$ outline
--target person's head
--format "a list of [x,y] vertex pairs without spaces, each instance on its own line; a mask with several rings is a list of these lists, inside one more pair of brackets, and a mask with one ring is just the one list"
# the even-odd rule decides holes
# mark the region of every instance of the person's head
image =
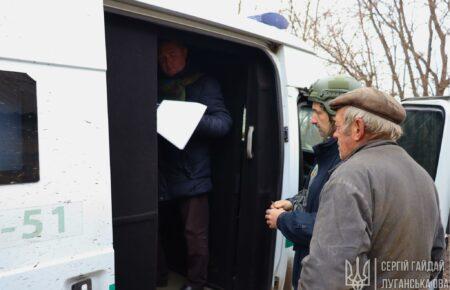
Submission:
[[313,112],[311,120],[312,124],[318,128],[321,137],[326,138],[331,137],[335,130],[334,121],[333,117],[337,113],[329,107],[329,102],[342,94],[357,88],[361,87],[361,85],[358,81],[351,77],[343,75],[338,75],[336,76],[328,77],[317,80],[311,87],[308,99],[313,102],[312,108]]
[[331,137],[335,129],[333,117],[327,112],[322,104],[318,102],[313,102],[312,106],[312,110],[311,123],[316,126],[318,130],[320,135],[322,138],[326,138]]
[[336,129],[333,137],[338,138],[339,153],[342,160],[346,159],[354,150],[370,141],[379,139],[396,141],[402,134],[402,130],[400,125],[406,117],[406,113],[403,107],[393,98],[373,88],[360,88],[343,95],[337,98],[330,103],[331,108],[337,111],[335,118]]
[[188,50],[184,45],[177,41],[172,40],[163,41],[159,46],[158,51],[158,62],[160,67],[165,75],[171,77],[182,71],[185,68],[186,64]]

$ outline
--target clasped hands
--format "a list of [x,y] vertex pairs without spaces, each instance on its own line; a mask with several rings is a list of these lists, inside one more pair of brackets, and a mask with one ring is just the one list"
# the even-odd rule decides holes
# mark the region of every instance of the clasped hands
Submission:
[[266,210],[266,214],[265,216],[266,222],[270,229],[277,229],[277,222],[279,215],[287,211],[291,211],[293,209],[293,205],[290,201],[286,200],[277,200],[279,201],[272,202],[270,208]]

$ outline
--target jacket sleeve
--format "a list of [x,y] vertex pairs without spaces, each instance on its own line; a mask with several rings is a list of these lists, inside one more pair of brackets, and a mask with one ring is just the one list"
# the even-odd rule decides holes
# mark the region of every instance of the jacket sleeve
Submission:
[[[441,223],[439,219],[439,221],[437,227],[437,232],[436,232],[431,253],[431,259],[435,264],[439,265],[443,265],[445,252],[446,249],[445,244],[444,231]],[[431,280],[437,277],[437,275],[444,269],[440,269],[433,272],[432,272],[430,276]]]
[[303,211],[297,210],[292,211],[283,213],[279,216],[277,222],[277,227],[287,239],[299,246],[309,247],[313,231],[313,229],[316,217],[316,213],[308,213]]
[[[444,261],[445,255],[446,246],[445,241],[444,230],[441,221],[440,211],[438,211],[439,218],[437,220],[436,228],[435,233],[432,250],[431,251],[431,259],[433,262],[442,265]],[[437,270],[431,273],[430,278],[433,279],[438,275],[440,271]],[[439,209],[439,197],[436,188],[435,189],[435,196],[438,204],[437,206]],[[443,270],[444,269],[440,269],[438,270]]]
[[364,195],[354,185],[342,180],[330,180],[323,189],[320,204],[310,248],[310,255],[306,257],[303,261],[300,283],[300,289],[305,290],[338,290],[351,289],[351,287],[345,285],[345,272],[346,264],[350,263],[355,270],[356,259],[359,258],[359,264],[364,266],[368,259],[366,253],[369,251],[371,246],[369,224],[371,224],[371,210],[368,202]]
[[232,120],[228,111],[225,106],[220,87],[219,83],[214,79],[206,76],[203,80],[202,95],[206,101],[207,109],[199,124],[197,128],[197,133],[203,136],[210,137],[221,137],[227,134],[231,128]]

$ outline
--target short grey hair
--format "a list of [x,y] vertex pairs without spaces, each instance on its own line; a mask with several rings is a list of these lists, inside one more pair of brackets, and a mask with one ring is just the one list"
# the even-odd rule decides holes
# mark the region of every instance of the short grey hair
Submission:
[[379,138],[388,139],[395,141],[401,137],[403,133],[401,126],[393,122],[383,118],[374,114],[358,108],[352,106],[348,106],[344,114],[344,130],[347,131],[350,125],[356,118],[360,118],[364,121],[365,127],[368,133],[373,134],[375,138]]

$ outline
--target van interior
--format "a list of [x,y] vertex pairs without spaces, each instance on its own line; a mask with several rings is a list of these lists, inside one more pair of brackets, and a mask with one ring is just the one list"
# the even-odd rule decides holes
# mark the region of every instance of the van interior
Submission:
[[[185,44],[189,51],[188,63],[201,72],[216,78],[220,82],[226,106],[233,118],[233,127],[229,134],[213,144],[212,176],[214,189],[209,198],[210,210],[210,253],[208,286],[215,289],[270,289],[274,261],[275,231],[268,230],[264,218],[265,209],[281,196],[283,160],[283,138],[281,106],[275,67],[266,53],[261,49],[206,35],[153,23],[150,20],[106,11],[105,16],[107,60],[107,81],[113,220],[113,238],[115,254],[116,289],[156,289],[156,256],[158,233],[158,156],[156,122],[158,74],[157,53],[159,40],[164,39],[175,39]],[[169,268],[180,275],[185,275],[185,246],[180,218],[175,211],[165,226],[164,242]]]

